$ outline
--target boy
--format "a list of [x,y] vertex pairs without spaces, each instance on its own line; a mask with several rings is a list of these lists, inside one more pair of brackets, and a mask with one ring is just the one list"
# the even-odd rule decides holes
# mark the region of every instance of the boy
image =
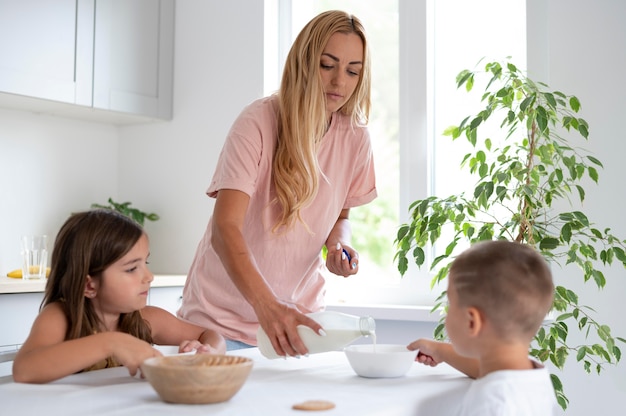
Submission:
[[455,259],[450,268],[447,295],[449,304],[445,324],[451,343],[420,339],[409,344],[408,349],[420,351],[416,361],[433,366],[444,361],[475,380],[462,401],[460,415],[555,415],[558,407],[548,371],[540,363],[528,357],[530,344],[552,306],[554,293],[554,287],[550,270],[543,257],[530,246],[508,241],[488,241],[475,244]]

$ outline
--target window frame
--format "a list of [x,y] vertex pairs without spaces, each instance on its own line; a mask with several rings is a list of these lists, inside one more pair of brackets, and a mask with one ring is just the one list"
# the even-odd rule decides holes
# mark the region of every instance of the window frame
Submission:
[[[399,192],[398,211],[399,225],[410,220],[408,207],[415,200],[427,198],[435,189],[434,176],[434,142],[435,138],[434,125],[434,44],[433,37],[435,0],[398,0],[399,62],[399,104],[398,137],[400,152]],[[445,283],[431,288],[430,284],[434,275],[427,266],[433,258],[434,248],[427,251],[426,264],[420,268],[410,261],[408,270],[402,278],[395,268],[394,284],[381,280],[379,288],[375,285],[365,287],[374,293],[344,301],[331,300],[335,306],[342,303],[358,310],[364,307],[391,310],[415,310],[419,320],[433,320],[426,317],[425,311],[430,311],[441,291],[445,289]],[[266,94],[274,92],[279,84],[283,65],[291,44],[292,34],[292,0],[265,0],[266,26],[266,59],[265,66]],[[358,275],[350,279],[359,279]]]

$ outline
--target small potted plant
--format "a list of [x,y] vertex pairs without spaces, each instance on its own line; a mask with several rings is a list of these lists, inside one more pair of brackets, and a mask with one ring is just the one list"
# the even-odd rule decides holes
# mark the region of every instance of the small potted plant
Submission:
[[159,219],[158,214],[154,213],[148,213],[140,210],[131,206],[131,202],[125,202],[121,203],[115,202],[111,197],[108,200],[109,205],[104,205],[95,203],[91,205],[91,208],[95,208],[108,209],[116,211],[134,220],[139,224],[143,226],[146,219],[150,221],[155,221]]
[[[575,136],[588,140],[589,128],[585,120],[577,116],[581,106],[577,98],[558,91],[549,91],[548,86],[530,79],[512,63],[488,62],[482,71],[463,70],[457,77],[457,87],[471,91],[477,78],[488,77],[482,99],[484,109],[446,130],[443,134],[455,140],[465,136],[473,148],[461,161],[461,167],[477,180],[473,192],[445,197],[433,196],[412,202],[409,207],[410,221],[400,227],[396,238],[397,250],[395,259],[401,275],[407,271],[410,256],[419,267],[425,264],[426,254],[424,248],[436,245],[442,248],[434,254],[429,268],[434,272],[433,286],[447,277],[451,261],[462,247],[481,240],[506,239],[534,246],[552,265],[576,264],[580,269],[579,277],[602,288],[606,282],[600,266],[609,266],[615,262],[626,266],[626,244],[607,228],[597,228],[581,210],[556,211],[561,206],[574,207],[573,201],[584,201],[583,178],[598,183],[598,170],[603,165],[598,159],[571,144],[567,137]],[[579,305],[577,293],[563,285],[557,285],[553,308],[555,318],[542,327],[535,338],[530,354],[543,362],[550,360],[561,371],[569,356],[574,356],[587,372],[601,372],[604,365],[617,363],[622,358],[618,343],[626,340],[612,335],[609,327],[595,320],[591,306]],[[496,120],[501,137],[497,140],[481,136],[481,127]],[[568,403],[559,376],[551,375],[559,404],[565,409]],[[566,338],[571,328],[578,328],[589,343],[584,345],[571,345]],[[444,308],[445,291],[438,298],[434,309]],[[442,323],[435,329],[435,337],[444,338],[444,328]]]

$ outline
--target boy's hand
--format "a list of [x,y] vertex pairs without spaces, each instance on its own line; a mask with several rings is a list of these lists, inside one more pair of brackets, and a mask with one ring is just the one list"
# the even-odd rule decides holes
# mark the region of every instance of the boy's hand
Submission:
[[406,347],[410,350],[419,350],[418,354],[415,361],[433,367],[437,365],[443,361],[440,350],[442,343],[436,341],[425,339],[419,339],[414,341]]

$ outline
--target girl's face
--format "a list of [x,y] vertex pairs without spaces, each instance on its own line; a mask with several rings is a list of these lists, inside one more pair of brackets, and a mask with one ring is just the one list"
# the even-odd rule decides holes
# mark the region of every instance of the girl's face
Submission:
[[363,43],[360,37],[353,33],[346,34],[342,33],[335,33],[330,38],[321,56],[320,63],[320,70],[326,101],[326,108],[328,119],[330,119],[332,113],[341,108],[349,99],[355,90],[358,83],[363,66]]
[[107,315],[117,319],[121,313],[129,313],[141,309],[146,306],[149,288],[154,276],[147,267],[149,254],[149,243],[147,237],[144,233],[130,251],[117,261],[106,268],[99,279],[88,278],[95,289],[93,296],[90,296],[96,309],[107,323]]

